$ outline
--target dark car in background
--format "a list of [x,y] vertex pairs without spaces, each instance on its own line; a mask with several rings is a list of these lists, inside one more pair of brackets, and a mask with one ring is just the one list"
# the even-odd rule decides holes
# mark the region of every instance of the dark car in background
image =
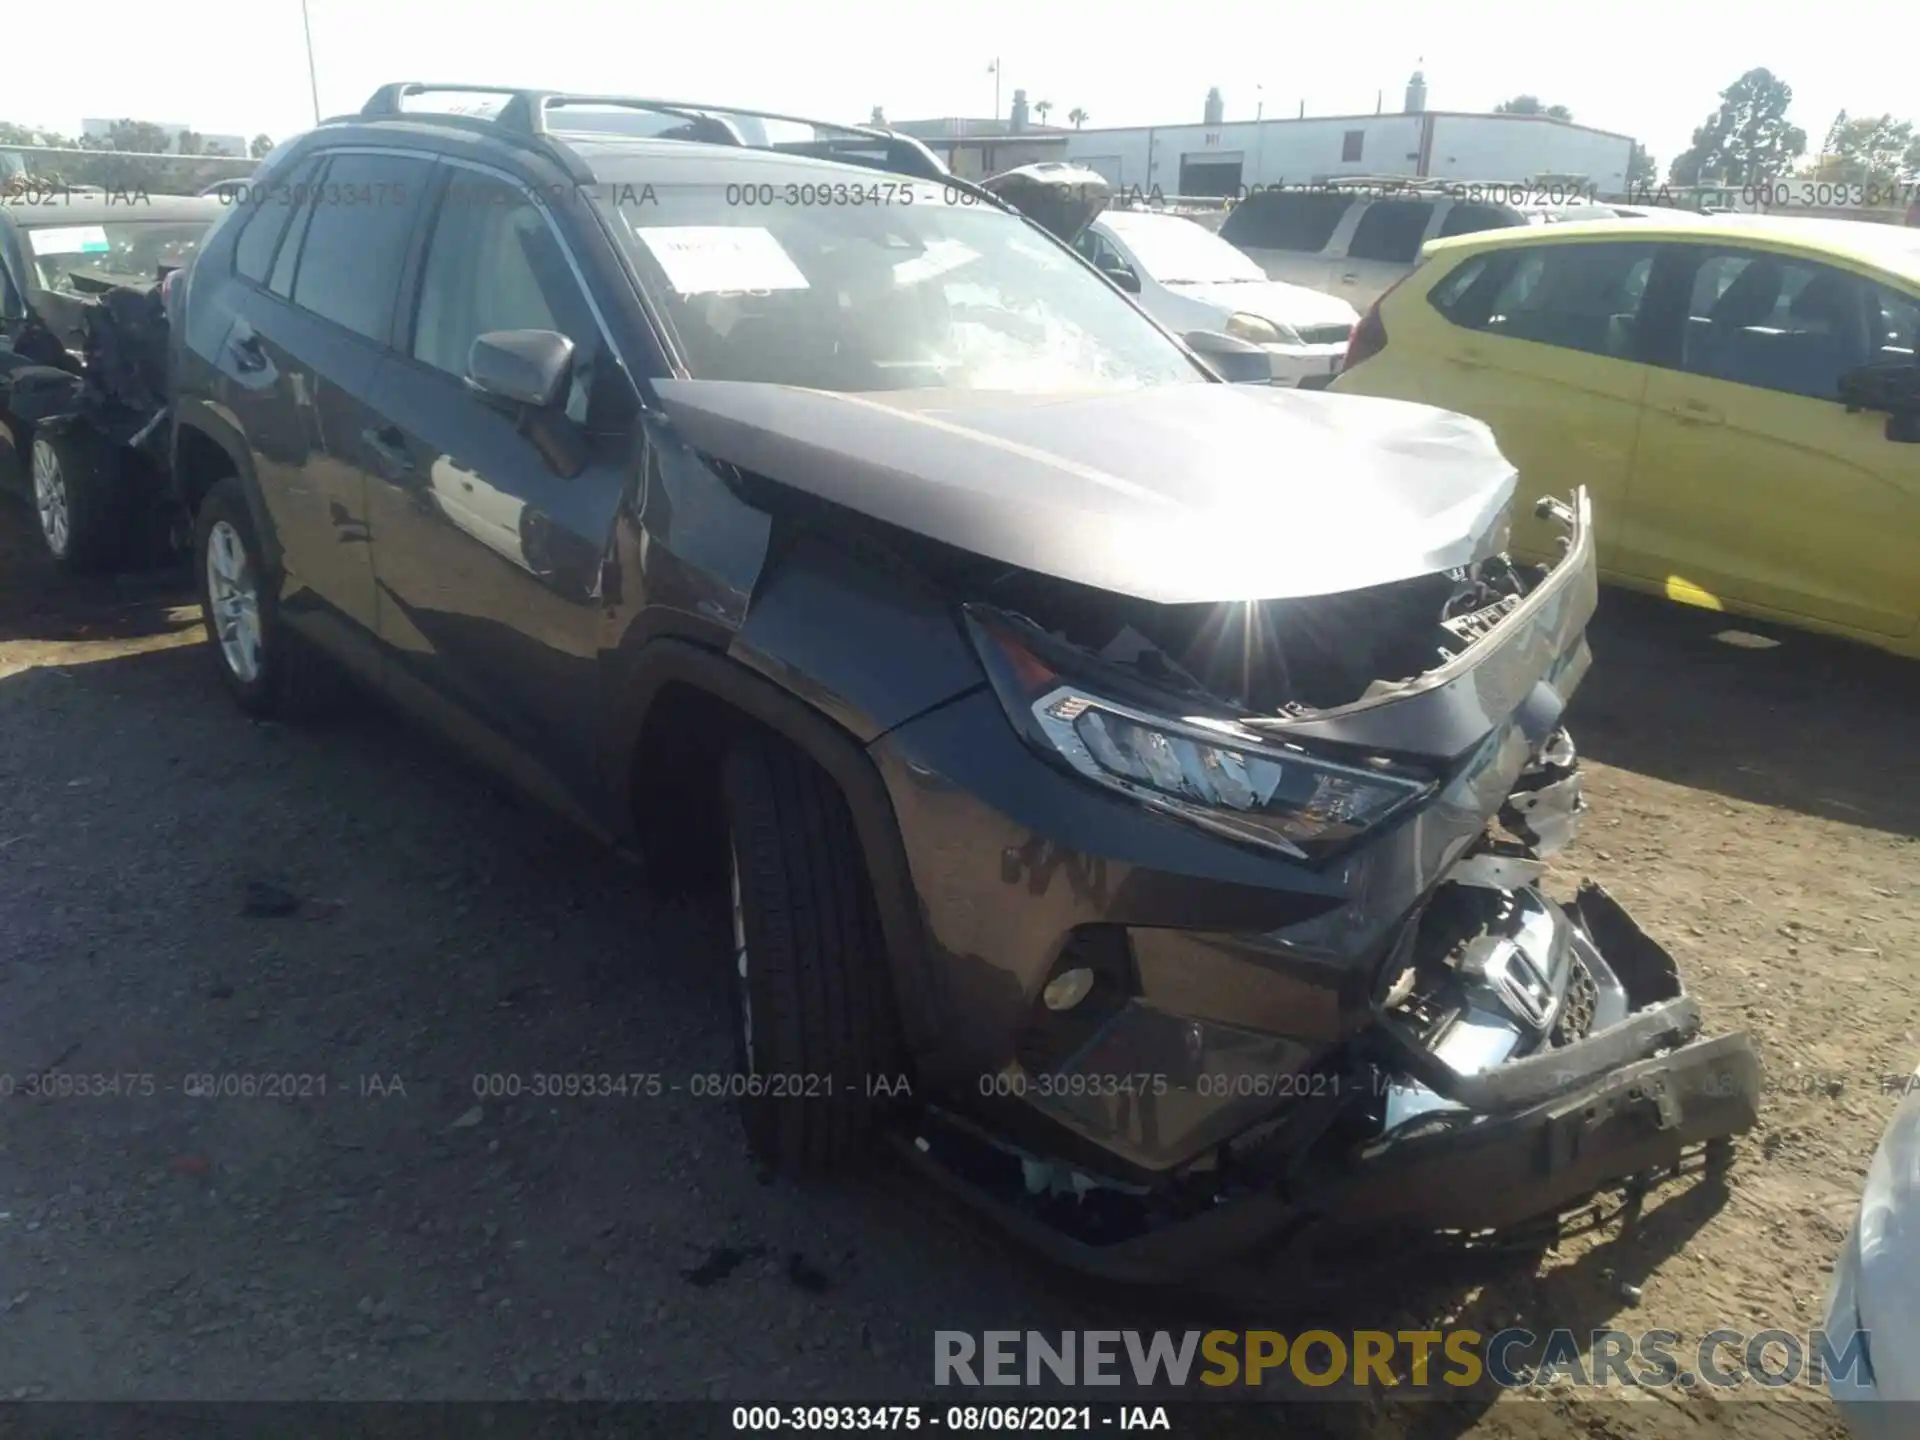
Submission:
[[[894,134],[663,102],[506,92],[494,118],[411,111],[426,87],[399,85],[282,149],[260,178],[269,200],[215,234],[176,298],[173,479],[195,522],[195,563],[220,683],[252,714],[289,714],[343,668],[606,840],[638,850],[655,882],[725,898],[731,942],[710,957],[732,1000],[740,1109],[753,1151],[791,1173],[849,1164],[876,1136],[1069,1264],[1131,1280],[1185,1275],[1319,1223],[1472,1231],[1526,1221],[1721,1142],[1755,1118],[1756,1060],[1744,1035],[1707,1040],[1670,957],[1596,887],[1562,906],[1537,883],[1585,807],[1563,709],[1590,664],[1583,632],[1597,595],[1587,499],[1548,502],[1567,542],[1557,563],[1520,568],[1503,554],[1516,478],[1479,423],[1420,406],[1226,384],[1063,242]],[[652,137],[570,132],[568,111],[615,105],[667,119]]]
[[162,475],[166,439],[166,332],[163,278],[189,264],[209,230],[232,207],[217,198],[91,194],[55,188],[0,202],[0,435],[11,452],[6,468],[32,498],[39,535],[55,562],[72,569],[100,568],[136,555],[167,535],[170,496]]

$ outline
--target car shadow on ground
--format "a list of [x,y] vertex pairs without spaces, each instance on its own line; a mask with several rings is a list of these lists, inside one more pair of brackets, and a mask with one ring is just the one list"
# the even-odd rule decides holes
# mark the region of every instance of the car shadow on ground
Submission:
[[0,494],[0,642],[17,641],[60,643],[130,640],[176,633],[198,624],[197,599],[183,562],[171,561],[104,575],[71,577],[55,569],[39,542],[26,501],[10,494]]
[[[1920,711],[1920,664],[1852,644],[1608,588],[1589,631],[1595,663],[1570,710],[1569,725],[1584,754],[1607,765],[1748,802],[1903,835],[1920,835],[1920,766],[1913,762],[1913,728]],[[1727,631],[1777,640],[1771,648],[1746,648],[1713,638]]]

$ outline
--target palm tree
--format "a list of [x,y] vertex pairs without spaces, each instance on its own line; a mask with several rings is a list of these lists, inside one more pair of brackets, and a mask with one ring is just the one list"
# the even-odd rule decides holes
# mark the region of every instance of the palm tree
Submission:
[[1044,125],[1050,112],[1054,108],[1052,102],[1043,100],[1034,104],[1033,109],[1040,121]]
[[1091,118],[1089,113],[1083,108],[1077,106],[1069,111],[1067,117],[1076,129],[1080,128],[1085,121]]

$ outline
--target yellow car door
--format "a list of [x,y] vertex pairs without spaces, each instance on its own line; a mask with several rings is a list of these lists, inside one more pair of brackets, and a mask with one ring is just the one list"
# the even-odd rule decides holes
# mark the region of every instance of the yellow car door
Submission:
[[1719,609],[1722,605],[1870,636],[1901,637],[1915,630],[1920,605],[1920,447],[1889,440],[1885,415],[1848,412],[1838,398],[1840,375],[1867,362],[1912,359],[1915,300],[1851,270],[1784,253],[1725,245],[1673,247],[1691,275],[1670,293],[1689,296],[1685,321],[1667,365],[1653,370],[1647,389],[1631,481],[1633,498],[1619,547],[1625,569],[1674,598]]
[[[1430,359],[1422,399],[1484,420],[1522,477],[1514,517],[1514,549],[1528,558],[1553,558],[1554,530],[1532,514],[1532,499],[1585,485],[1593,497],[1597,546],[1603,572],[1614,568],[1613,547],[1628,506],[1630,470],[1649,368],[1637,363],[1638,313],[1658,246],[1649,241],[1576,242],[1557,238],[1534,246],[1499,249],[1467,262],[1432,290],[1431,303],[1451,325]],[[1364,390],[1368,366],[1356,370],[1357,387]]]

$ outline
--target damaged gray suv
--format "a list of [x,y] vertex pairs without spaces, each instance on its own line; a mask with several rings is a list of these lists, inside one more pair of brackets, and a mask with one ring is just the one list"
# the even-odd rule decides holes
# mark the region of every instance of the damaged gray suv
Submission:
[[473,114],[419,111],[427,86],[395,85],[273,155],[189,274],[175,327],[173,474],[196,524],[196,564],[218,675],[246,709],[284,712],[324,667],[351,671],[588,828],[642,854],[656,881],[725,895],[742,1114],[754,1152],[789,1172],[830,1170],[883,1141],[1070,1265],[1133,1280],[1186,1276],[1320,1225],[1471,1233],[1536,1220],[1701,1154],[1719,1164],[1756,1114],[1757,1062],[1744,1035],[1709,1039],[1668,955],[1596,887],[1560,905],[1538,883],[1582,812],[1580,769],[1561,715],[1590,662],[1583,632],[1598,595],[1586,496],[1541,502],[1566,532],[1557,564],[1522,568],[1502,553],[1517,480],[1480,423],[1415,405],[1230,384],[1111,285],[1035,214],[953,176],[905,136],[702,105],[497,91]]

